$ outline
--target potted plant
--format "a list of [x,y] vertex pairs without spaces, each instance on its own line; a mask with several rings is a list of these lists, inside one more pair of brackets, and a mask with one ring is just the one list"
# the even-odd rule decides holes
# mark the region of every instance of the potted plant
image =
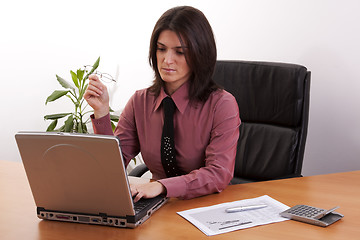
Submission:
[[[74,106],[74,112],[69,112],[46,115],[44,117],[45,120],[52,120],[48,127],[46,131],[73,132],[84,133],[88,133],[88,130],[86,124],[90,122],[90,114],[93,113],[93,110],[88,110],[88,105],[83,96],[86,90],[88,85],[87,80],[90,74],[95,73],[99,65],[100,56],[92,66],[90,70],[86,70],[86,66],[82,69],[80,68],[75,72],[71,70],[70,72],[72,80],[72,84],[60,76],[56,75],[56,79],[65,90],[55,90],[51,95],[47,97],[45,104],[52,102],[56,100],[65,96],[70,99]],[[115,123],[117,123],[120,117],[113,114],[110,114],[111,121],[112,126],[114,131],[115,127]],[[59,119],[66,118],[63,125],[56,129]],[[110,113],[113,113],[114,112],[110,107]],[[116,80],[110,79],[114,82]]]

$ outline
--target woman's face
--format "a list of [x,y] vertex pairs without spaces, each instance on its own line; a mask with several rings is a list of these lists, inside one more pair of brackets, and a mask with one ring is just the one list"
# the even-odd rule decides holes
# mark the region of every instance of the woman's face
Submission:
[[168,94],[170,95],[176,91],[179,87],[189,79],[191,72],[186,60],[185,56],[186,46],[185,46],[184,50],[181,46],[180,40],[175,32],[169,30],[165,30],[160,33],[157,44],[157,49],[156,53],[158,70],[162,79],[165,83],[165,88]]

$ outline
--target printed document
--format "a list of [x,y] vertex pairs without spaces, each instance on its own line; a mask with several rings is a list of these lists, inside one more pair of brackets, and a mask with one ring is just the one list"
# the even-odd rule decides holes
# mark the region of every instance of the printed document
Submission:
[[[246,228],[289,220],[280,216],[279,213],[288,209],[289,207],[274,199],[266,195],[260,197],[231,202],[224,203],[207,207],[198,208],[179,212],[177,213],[183,217],[194,225],[200,230],[207,235],[210,236]],[[266,207],[257,209],[234,212],[226,212],[226,209],[235,207],[250,206],[255,206],[257,205],[266,205]]]

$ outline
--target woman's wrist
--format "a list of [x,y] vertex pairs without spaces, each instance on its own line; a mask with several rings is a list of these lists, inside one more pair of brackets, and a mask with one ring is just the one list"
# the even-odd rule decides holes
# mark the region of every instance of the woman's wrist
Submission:
[[94,109],[94,115],[95,119],[99,119],[109,114],[109,111],[107,110],[108,111],[102,110],[103,111],[99,110],[95,111]]

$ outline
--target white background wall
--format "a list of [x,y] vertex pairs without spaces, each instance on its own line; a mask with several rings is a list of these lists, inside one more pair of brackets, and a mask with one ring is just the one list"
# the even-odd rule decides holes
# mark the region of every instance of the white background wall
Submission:
[[179,5],[191,5],[198,8],[204,12],[212,26],[216,37],[218,49],[218,59],[234,59],[287,62],[301,64],[307,67],[312,73],[310,116],[309,129],[303,169],[304,175],[309,175],[354,170],[360,170],[360,83],[359,78],[360,46],[360,2],[356,0],[248,0],[226,1],[211,0],[183,1],[156,0],[148,1],[88,1],[65,0],[56,2],[35,0],[31,1],[15,0],[1,3],[0,14],[0,116],[1,122],[0,141],[1,145],[0,160],[21,161],[13,135],[20,130],[45,130],[48,124],[43,119],[43,115],[47,114],[71,111],[72,107],[66,99],[45,105],[46,98],[56,89],[62,89],[55,79],[55,73],[70,80],[69,70],[75,70],[86,64],[92,64],[101,55],[100,69],[113,75],[118,75],[118,84],[109,86],[113,92],[112,107],[119,111],[126,103],[131,94],[137,89],[148,87],[151,83],[152,73],[147,61],[149,41],[153,26],[160,15],[169,8]]

